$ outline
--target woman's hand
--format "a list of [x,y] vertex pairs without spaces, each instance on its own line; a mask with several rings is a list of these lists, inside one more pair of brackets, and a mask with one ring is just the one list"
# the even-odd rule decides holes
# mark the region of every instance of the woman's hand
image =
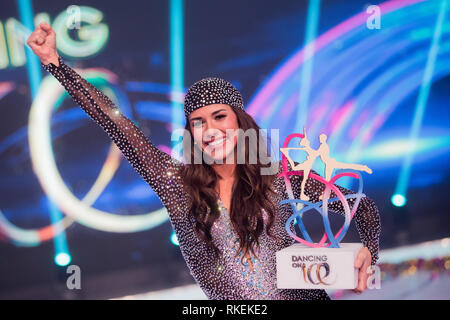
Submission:
[[367,272],[367,268],[371,265],[371,254],[367,247],[363,247],[365,248],[361,248],[359,252],[355,261],[354,267],[359,268],[358,279],[358,284],[357,286],[353,291],[358,294],[362,293],[363,291],[367,289],[367,280],[369,276]]
[[58,57],[59,57],[56,48],[56,35],[54,31],[48,23],[42,22],[31,34],[27,39],[27,43],[35,54],[36,54],[44,65],[51,63],[55,64],[55,66],[59,66]]

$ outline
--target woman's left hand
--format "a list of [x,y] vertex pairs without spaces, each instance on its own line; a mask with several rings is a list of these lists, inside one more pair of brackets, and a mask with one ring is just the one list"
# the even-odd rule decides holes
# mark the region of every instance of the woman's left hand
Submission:
[[360,294],[365,290],[367,289],[367,280],[369,276],[367,272],[367,268],[371,265],[371,254],[367,247],[363,247],[358,253],[357,257],[356,257],[354,266],[355,268],[359,268],[358,277],[358,282],[357,286],[353,291],[358,294]]

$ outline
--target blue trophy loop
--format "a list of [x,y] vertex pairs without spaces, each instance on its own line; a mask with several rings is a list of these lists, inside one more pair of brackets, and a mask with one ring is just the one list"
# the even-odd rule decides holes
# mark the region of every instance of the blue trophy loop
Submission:
[[[347,195],[343,195],[341,191],[335,186],[326,185],[322,201],[314,203],[308,201],[297,199],[293,199],[292,192],[288,192],[290,199],[282,200],[280,204],[290,203],[294,213],[290,216],[286,222],[285,228],[289,235],[297,241],[305,244],[311,247],[324,247],[323,243],[324,243],[327,236],[330,242],[328,247],[333,248],[340,248],[339,244],[347,232],[352,218],[356,211],[362,198],[366,196],[366,195],[362,193],[363,187],[363,181],[360,171],[346,169],[344,170],[336,170],[336,174],[331,181],[335,181],[342,177],[347,176],[352,177],[351,173],[357,174],[359,183],[357,193]],[[320,243],[315,244],[310,237],[302,220],[303,213],[310,210],[317,210],[322,216],[325,230],[325,234]],[[338,236],[336,238],[331,229],[328,212],[328,203],[336,201],[341,201],[345,212],[345,221],[343,226],[340,231],[337,232]],[[304,239],[298,237],[290,230],[290,225],[295,218]],[[351,199],[354,198],[356,200],[352,208],[350,209],[347,199]],[[331,190],[338,196],[328,200]],[[299,203],[303,204],[303,208],[298,210],[297,206]],[[317,180],[315,177],[312,178]]]

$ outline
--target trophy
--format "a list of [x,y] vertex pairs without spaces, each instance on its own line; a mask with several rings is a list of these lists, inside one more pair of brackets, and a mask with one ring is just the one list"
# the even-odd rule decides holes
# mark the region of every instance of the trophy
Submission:
[[[364,194],[362,192],[363,183],[360,171],[364,171],[371,174],[372,170],[364,165],[339,162],[330,157],[330,153],[326,134],[319,135],[320,147],[316,150],[311,147],[304,128],[304,134],[295,133],[288,136],[281,149],[283,169],[279,176],[284,178],[289,199],[282,200],[281,204],[290,203],[294,212],[285,223],[288,234],[298,242],[276,253],[277,285],[278,289],[356,289],[358,278],[358,269],[353,266],[359,250],[364,246],[360,243],[340,243],[348,230],[351,221]],[[314,243],[308,233],[302,220],[303,213],[314,210],[321,214],[325,231],[319,243]],[[345,212],[345,221],[340,230],[334,235],[331,228],[328,216],[328,204],[335,201],[341,201]],[[317,180],[325,185],[324,193],[319,196],[319,202],[311,203],[309,197],[303,192],[308,178]],[[344,196],[334,183],[342,177],[353,177],[359,182],[358,192]],[[290,175],[303,175],[300,193],[300,199],[294,199],[291,183],[289,179]],[[306,152],[306,160],[296,165],[289,155],[289,150],[302,150]],[[325,178],[311,172],[312,166],[318,156],[325,166]],[[289,143],[292,138],[301,138],[299,147],[289,148]],[[295,220],[303,238],[291,231],[291,224]],[[351,209],[346,199],[355,197],[356,201]],[[340,169],[344,171],[332,176],[335,169]],[[331,190],[337,197],[330,199]],[[290,172],[287,164],[288,160],[292,169]]]

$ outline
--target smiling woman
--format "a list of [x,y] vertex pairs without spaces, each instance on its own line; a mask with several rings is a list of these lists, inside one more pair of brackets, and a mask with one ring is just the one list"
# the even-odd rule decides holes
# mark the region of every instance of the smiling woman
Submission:
[[230,106],[225,104],[212,104],[196,110],[191,113],[189,117],[189,130],[192,132],[195,145],[200,146],[203,152],[217,163],[218,162],[227,163],[227,159],[231,162],[235,163],[234,159],[228,159],[236,146],[237,142],[236,130],[239,128],[237,117]]
[[[242,146],[244,153],[244,162],[234,161],[223,163],[213,162],[208,165],[202,156],[199,163],[192,161],[183,163],[158,149],[131,120],[124,116],[108,97],[84,79],[57,55],[55,34],[49,25],[42,23],[32,34],[27,42],[39,57],[44,68],[56,78],[92,120],[101,126],[122,152],[133,167],[156,193],[167,210],[184,258],[195,280],[210,299],[330,299],[324,290],[278,289],[276,283],[276,252],[294,243],[285,229],[286,222],[293,212],[291,207],[280,202],[288,197],[286,187],[277,176],[281,171],[281,163],[275,163],[276,170],[271,174],[261,174],[261,169],[273,166],[258,156],[266,153],[267,146],[258,133],[255,143],[247,140],[240,146],[239,141],[242,132],[253,130],[259,133],[259,127],[249,114],[245,112],[241,94],[231,83],[219,78],[207,78],[193,84],[186,94],[184,104],[187,138],[183,139],[183,147],[187,144],[195,145],[185,156],[191,160],[198,151],[213,160],[222,160]],[[366,266],[377,262],[380,227],[378,210],[373,201],[365,196],[361,201],[354,218],[364,246],[358,257]],[[312,202],[318,202],[326,186],[321,183],[307,178],[304,192]],[[298,199],[303,176],[293,176],[291,183]],[[334,202],[328,208],[343,215],[344,209],[340,202]],[[359,290],[365,290],[365,281],[363,276],[358,285]],[[256,163],[249,161],[254,152],[258,155]],[[338,187],[346,196],[352,191]],[[229,130],[238,131],[236,135],[230,134]],[[366,273],[361,267],[361,275]]]
[[[191,154],[185,154],[187,164],[181,174],[187,191],[192,199],[191,215],[197,220],[196,229],[202,239],[218,253],[219,251],[212,238],[211,229],[216,219],[220,214],[216,204],[219,199],[226,210],[230,213],[231,223],[239,236],[240,251],[250,264],[252,263],[249,253],[254,254],[254,247],[264,229],[263,210],[267,213],[267,229],[273,224],[275,209],[267,197],[268,193],[276,194],[272,187],[277,171],[270,175],[261,175],[261,167],[269,167],[271,163],[264,165],[260,162],[250,164],[250,153],[267,154],[263,136],[258,136],[255,145],[263,146],[264,150],[255,150],[248,139],[240,147],[244,154],[244,163],[237,162],[237,158],[238,134],[253,130],[258,133],[260,128],[248,114],[240,108],[221,103],[207,105],[194,110],[189,114],[186,128],[191,134],[191,140],[187,139],[183,142],[195,144]],[[206,165],[202,162],[197,164],[192,159],[196,151],[213,160],[212,165]],[[220,85],[233,86],[222,79],[210,78],[194,84],[199,86],[210,81],[219,83],[217,91],[221,90]],[[186,101],[190,101],[193,89],[186,94]],[[201,208],[213,208],[208,211]],[[242,202],[237,199],[249,200]]]

